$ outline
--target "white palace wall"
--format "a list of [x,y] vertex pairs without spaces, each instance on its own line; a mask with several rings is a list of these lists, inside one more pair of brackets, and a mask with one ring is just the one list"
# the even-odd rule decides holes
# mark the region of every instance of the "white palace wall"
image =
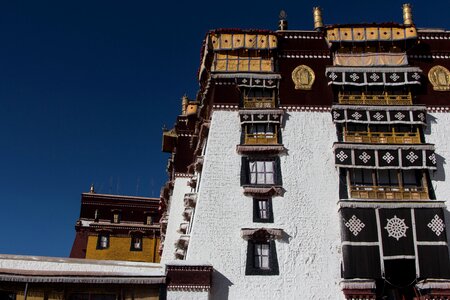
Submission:
[[[337,209],[339,176],[334,164],[332,145],[336,139],[336,131],[329,112],[288,112],[284,114],[285,125],[282,131],[282,141],[288,152],[280,156],[283,187],[285,191],[284,196],[272,197],[274,223],[253,223],[253,199],[244,195],[240,182],[241,156],[235,150],[240,141],[241,129],[237,111],[214,111],[212,117],[205,155],[201,181],[187,255],[187,260],[205,260],[214,265],[213,286],[210,296],[214,299],[342,299],[343,295],[339,287],[340,275],[340,232]],[[280,275],[267,275],[263,276],[245,275],[247,243],[240,235],[242,228],[262,228],[281,228],[285,234],[283,239],[275,241]]]

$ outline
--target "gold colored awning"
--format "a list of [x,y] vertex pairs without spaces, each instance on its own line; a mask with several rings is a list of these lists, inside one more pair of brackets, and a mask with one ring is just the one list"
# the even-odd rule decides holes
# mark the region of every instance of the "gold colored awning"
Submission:
[[417,31],[415,27],[379,27],[375,26],[373,27],[342,27],[328,28],[326,31],[326,37],[329,43],[336,42],[354,42],[377,41],[396,41],[410,39],[417,39]]
[[277,37],[272,34],[260,34],[238,33],[235,34],[231,33],[211,33],[210,36],[211,42],[211,46],[214,51],[227,50],[247,49],[262,50],[268,50],[277,48]]

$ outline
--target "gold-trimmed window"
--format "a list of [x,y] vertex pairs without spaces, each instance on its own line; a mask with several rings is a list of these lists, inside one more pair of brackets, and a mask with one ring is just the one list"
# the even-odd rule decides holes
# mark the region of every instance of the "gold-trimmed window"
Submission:
[[399,144],[417,144],[421,143],[421,136],[419,126],[413,125],[376,125],[356,124],[348,123],[343,129],[343,140],[346,142],[362,143]]
[[278,124],[274,123],[246,123],[243,128],[244,132],[244,144],[248,145],[255,144],[278,144]]
[[242,102],[244,108],[276,108],[275,99],[275,89],[263,88],[244,88],[242,91]]
[[349,192],[351,198],[374,199],[396,199],[400,200],[405,199],[412,199],[416,200],[423,199],[429,199],[428,189],[424,171],[418,170],[378,169],[380,170],[366,169],[349,169],[348,174]]
[[245,49],[241,49],[239,50],[221,51],[215,53],[214,62],[212,66],[212,71],[219,72],[274,72],[274,64],[273,59],[269,52],[249,51]]

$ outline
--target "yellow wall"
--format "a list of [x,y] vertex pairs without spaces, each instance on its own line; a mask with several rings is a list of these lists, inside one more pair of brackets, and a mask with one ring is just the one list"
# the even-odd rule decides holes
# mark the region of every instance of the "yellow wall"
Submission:
[[105,249],[97,249],[97,236],[89,236],[86,253],[86,258],[89,259],[114,260],[139,261],[144,262],[159,262],[160,260],[158,248],[159,249],[160,240],[156,238],[143,238],[143,244],[142,251],[130,251],[131,237],[118,237],[110,236],[109,244],[109,248]]
[[[27,300],[63,300],[65,294],[70,297],[72,293],[108,294],[123,295],[124,300],[154,300],[159,299],[159,287],[156,285],[145,285],[141,287],[134,286],[129,288],[126,284],[120,287],[113,285],[108,285],[96,287],[96,288],[91,285],[80,285],[76,284],[72,285],[68,284],[62,285],[54,285],[50,286],[46,283],[31,283],[27,295]],[[16,300],[24,300],[24,284],[19,285],[12,283],[4,282],[0,284],[0,291],[5,290],[16,293]]]

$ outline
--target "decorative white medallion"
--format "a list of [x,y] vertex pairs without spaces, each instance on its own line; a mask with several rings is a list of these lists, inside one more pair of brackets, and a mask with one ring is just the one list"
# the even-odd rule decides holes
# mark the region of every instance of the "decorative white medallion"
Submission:
[[373,115],[373,119],[374,118],[379,121],[385,117],[379,112],[377,112],[377,113]]
[[395,116],[395,118],[399,119],[397,120],[402,120],[404,117],[405,119],[405,115],[400,112],[398,112]]
[[416,79],[414,80],[419,80],[420,79],[420,75],[416,72],[412,75],[412,78]]
[[279,115],[275,114],[271,116],[273,117],[272,118],[276,120],[277,119],[279,118]]
[[388,152],[386,152],[386,154],[381,158],[384,160],[389,164],[396,158]]
[[259,114],[257,117],[260,119],[262,119],[264,116],[265,115]]
[[248,115],[244,115],[243,118],[244,119],[246,120],[250,117]]
[[274,81],[273,80],[269,80],[266,82],[270,85],[272,85]]
[[356,73],[353,73],[353,74],[349,76],[354,82],[360,78]]
[[433,216],[435,217],[426,225],[438,236],[440,236],[444,230],[445,228],[445,226],[443,220],[437,215]]
[[428,157],[433,164],[436,164],[436,157],[434,152],[433,154],[432,154]]
[[345,221],[345,225],[354,236],[357,236],[362,230],[365,226],[365,224],[359,219],[354,215],[346,222]]
[[242,83],[247,83],[248,81],[248,80],[244,78],[243,80],[242,78]]
[[411,151],[406,157],[411,163],[414,163],[418,158],[418,156]]
[[333,73],[330,73],[329,78],[333,80],[333,81],[338,77],[335,72],[331,72]]
[[372,81],[376,81],[381,77],[375,73],[373,73],[370,77],[370,79],[374,80]]
[[394,238],[398,241],[401,237],[406,237],[406,231],[410,227],[406,226],[404,219],[400,219],[395,214],[394,217],[390,219],[387,219],[387,224],[384,228],[387,230],[389,237],[393,237]]
[[365,152],[363,152],[359,157],[359,159],[363,161],[365,163],[366,163],[370,160],[371,156]]
[[399,75],[398,75],[395,73],[394,73],[389,77],[395,82],[400,78]]
[[347,155],[342,151],[340,151],[336,156],[339,160],[341,162],[345,161],[348,157],[348,155]]
[[353,114],[352,115],[352,116],[355,120],[359,120],[362,116],[360,113],[356,112]]
[[333,112],[333,118],[336,119],[341,115],[337,112],[335,111],[334,111]]
[[418,113],[418,117],[422,122],[425,121],[425,117],[424,113],[420,113],[419,115]]
[[254,80],[256,84],[258,84],[262,81],[259,79],[255,79],[257,80]]

